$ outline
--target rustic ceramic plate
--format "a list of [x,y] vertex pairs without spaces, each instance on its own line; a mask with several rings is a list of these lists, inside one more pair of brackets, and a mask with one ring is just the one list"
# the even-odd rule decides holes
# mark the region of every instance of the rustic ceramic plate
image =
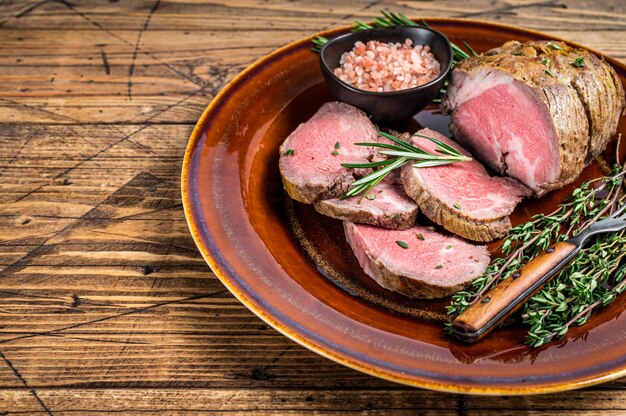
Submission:
[[[187,220],[198,247],[213,271],[239,300],[266,322],[293,340],[330,359],[373,375],[406,384],[443,391],[484,394],[521,394],[551,392],[582,387],[626,375],[626,314],[621,313],[626,306],[626,295],[592,317],[586,326],[572,329],[565,339],[539,349],[530,349],[523,345],[525,328],[516,325],[498,330],[482,342],[469,346],[447,339],[442,332],[445,301],[413,301],[380,288],[363,274],[344,239],[340,222],[319,215],[311,207],[293,202],[284,193],[278,171],[278,146],[299,123],[308,119],[323,103],[332,99],[323,81],[316,54],[310,51],[309,37],[279,49],[251,66],[229,83],[207,108],[193,131],[185,155],[182,179],[182,193]],[[481,52],[513,39],[524,41],[550,38],[544,34],[514,27],[467,20],[431,19],[430,23],[454,42],[466,41]],[[513,217],[514,223],[522,222],[534,213],[551,211],[575,185],[520,205]],[[420,114],[405,127],[415,129],[421,124],[446,132],[447,120],[433,109]],[[616,69],[622,80],[626,80],[626,68],[615,60],[605,57]],[[594,164],[585,171],[581,180],[600,175],[600,168]],[[347,27],[323,33],[327,38],[348,31]],[[619,132],[626,134],[626,123],[622,121]]]

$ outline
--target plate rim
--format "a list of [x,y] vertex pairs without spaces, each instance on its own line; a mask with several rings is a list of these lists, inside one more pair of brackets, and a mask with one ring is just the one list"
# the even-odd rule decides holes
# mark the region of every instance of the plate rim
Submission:
[[[379,378],[409,386],[423,388],[439,392],[474,395],[521,395],[555,393],[587,387],[603,383],[626,376],[626,365],[618,371],[611,371],[592,375],[586,379],[526,387],[516,386],[512,388],[488,387],[479,385],[463,386],[440,382],[420,376],[401,377],[401,374],[376,367],[368,367],[343,355],[335,353],[301,336],[290,327],[276,320],[264,310],[258,307],[232,284],[228,271],[221,269],[215,255],[207,249],[201,239],[197,222],[193,217],[191,197],[187,186],[191,172],[189,168],[193,154],[207,126],[207,122],[213,112],[217,111],[224,97],[248,76],[268,62],[290,50],[296,48],[318,36],[328,37],[351,29],[354,25],[349,25],[330,29],[296,40],[270,52],[249,65],[228,82],[209,103],[196,123],[187,143],[181,170],[181,196],[186,221],[194,242],[210,269],[235,298],[262,320],[283,335],[300,345],[328,359],[353,369]],[[575,47],[583,48],[607,61],[613,66],[626,71],[626,66],[616,59],[596,50],[566,39],[543,32],[518,26],[476,19],[429,17],[421,17],[432,24],[462,24],[479,25],[526,33],[533,36],[564,42]]]

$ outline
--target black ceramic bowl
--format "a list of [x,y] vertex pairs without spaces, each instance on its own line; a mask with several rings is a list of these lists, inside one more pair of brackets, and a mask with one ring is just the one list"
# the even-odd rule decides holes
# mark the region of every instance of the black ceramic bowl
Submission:
[[[324,77],[333,95],[339,100],[355,106],[369,114],[374,122],[391,124],[408,119],[423,109],[438,95],[452,66],[453,53],[449,40],[439,32],[428,28],[420,27],[397,26],[388,28],[377,28],[346,34],[333,39],[323,46],[320,52],[320,62]],[[388,92],[374,92],[358,89],[335,76],[333,72],[338,66],[342,54],[351,50],[357,41],[365,43],[371,40],[377,40],[381,42],[396,42],[403,43],[407,38],[412,40],[414,45],[429,45],[432,52],[441,65],[441,74],[431,81],[418,87],[403,90]]]

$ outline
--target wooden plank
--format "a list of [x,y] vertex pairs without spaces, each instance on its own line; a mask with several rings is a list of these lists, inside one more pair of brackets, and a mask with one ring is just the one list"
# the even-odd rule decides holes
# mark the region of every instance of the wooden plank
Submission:
[[[431,16],[464,17],[495,20],[535,28],[560,28],[567,29],[577,25],[592,29],[625,29],[626,6],[619,0],[608,0],[601,2],[585,0],[570,0],[566,2],[553,0],[540,1],[518,0],[474,0],[470,2],[461,0],[449,0],[445,2],[419,1],[388,1],[372,3],[357,1],[334,2],[329,0],[310,2],[260,2],[252,0],[219,1],[213,2],[172,0],[161,2],[149,21],[151,31],[172,29],[229,31],[250,30],[261,28],[271,28],[276,32],[286,29],[308,32],[358,19],[362,20],[375,17],[380,9],[396,10],[415,17]],[[124,30],[139,30],[144,24],[154,4],[152,0],[141,0],[118,2],[100,2],[96,0],[83,0],[77,5],[49,1],[31,11],[25,16],[17,17],[18,9],[7,10],[0,19],[6,28],[50,28]]]
[[[179,182],[182,157],[192,126],[182,125],[159,126],[155,125],[91,125],[73,126],[55,125],[51,126],[11,125],[0,130],[0,146],[7,151],[0,159],[0,171],[3,179],[0,183],[0,209],[9,223],[22,216],[35,217],[40,215],[77,217],[144,171],[160,179],[167,179],[167,184],[162,184],[163,190],[169,192],[164,203],[180,207]],[[39,233],[37,221],[18,226],[19,231],[31,230],[35,234]],[[6,228],[7,236],[14,237],[13,230]],[[181,221],[185,220],[181,213],[177,218]],[[104,171],[112,174],[103,176]],[[4,238],[0,230],[0,240]]]
[[[32,31],[11,31],[6,43],[0,44],[0,104],[0,122],[22,122],[31,124],[35,114],[39,123],[128,122],[152,122],[194,123],[211,99],[226,82],[251,62],[249,53],[269,52],[274,47],[275,39],[269,45],[262,45],[263,39],[254,41],[250,40],[238,59],[222,59],[228,51],[220,48],[212,57],[210,50],[216,46],[201,41],[204,37],[199,34],[191,37],[189,49],[178,54],[172,53],[180,43],[180,32],[157,32],[161,35],[143,42],[154,42],[154,47],[144,53],[136,53],[132,46],[104,32]],[[58,37],[69,40],[61,43],[56,54],[50,55],[44,40]],[[14,44],[20,44],[20,53],[15,53]],[[269,42],[270,36],[266,33],[265,42]],[[122,34],[132,38],[131,33]]]
[[[407,414],[444,415],[453,414],[482,415],[493,414],[494,409],[511,415],[526,414],[537,415],[542,413],[538,410],[524,410],[540,408],[557,415],[582,414],[589,410],[595,411],[594,415],[618,415],[626,409],[624,402],[612,400],[609,392],[596,392],[598,401],[589,401],[584,393],[574,392],[570,400],[581,405],[575,410],[563,407],[563,395],[529,396],[520,399],[506,398],[501,402],[492,398],[451,396],[446,394],[400,387],[383,392],[370,389],[309,389],[293,390],[257,388],[249,389],[86,389],[82,388],[54,389],[37,388],[37,394],[52,413],[70,413],[103,414],[123,411],[127,414],[147,412],[156,409],[162,412],[175,412],[179,414],[190,414],[194,412],[209,412],[213,414],[242,414],[251,412],[255,414],[292,414],[332,412],[332,414],[348,414],[364,412],[368,414]],[[0,402],[8,403],[15,412],[30,412],[40,410],[28,400],[30,394],[24,390],[0,390]],[[523,407],[517,406],[521,400]]]
[[[369,414],[385,414],[391,411],[408,413],[419,409],[421,414],[430,415],[447,415],[456,414],[456,401],[444,401],[442,393],[428,393],[406,390],[382,393],[365,390],[335,391],[301,391],[260,389],[244,390],[221,389],[217,390],[200,389],[186,390],[94,390],[78,389],[54,390],[38,389],[38,394],[53,413],[76,412],[91,414],[102,414],[119,411],[129,414],[140,413],[157,409],[162,412],[176,412],[176,414],[191,414],[195,412],[209,412],[213,414],[242,414],[252,412],[256,415],[277,414],[300,414],[304,412],[331,412],[338,415],[365,412]],[[18,401],[11,390],[9,395],[0,390],[0,399],[10,400],[9,404],[18,412],[37,411],[37,407]],[[355,406],[346,396],[363,397],[362,402]],[[19,392],[19,399],[27,399],[26,392]]]

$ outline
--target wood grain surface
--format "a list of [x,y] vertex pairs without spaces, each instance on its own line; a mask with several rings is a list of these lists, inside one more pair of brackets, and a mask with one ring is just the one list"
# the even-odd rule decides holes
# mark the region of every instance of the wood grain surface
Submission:
[[626,3],[622,0],[592,0],[313,1],[91,0],[0,0],[0,415],[192,413],[279,414],[327,413],[491,415],[497,409],[504,414],[589,414],[620,415],[626,413],[626,379],[564,394],[521,397],[472,397],[431,392],[398,385],[356,372],[311,353],[266,326],[228,293],[201,258],[187,230],[180,201],[180,169],[187,138],[204,108],[229,79],[255,60],[283,44],[324,29],[374,17],[383,7],[415,17],[430,16],[468,17],[526,26],[577,41],[626,61]]

